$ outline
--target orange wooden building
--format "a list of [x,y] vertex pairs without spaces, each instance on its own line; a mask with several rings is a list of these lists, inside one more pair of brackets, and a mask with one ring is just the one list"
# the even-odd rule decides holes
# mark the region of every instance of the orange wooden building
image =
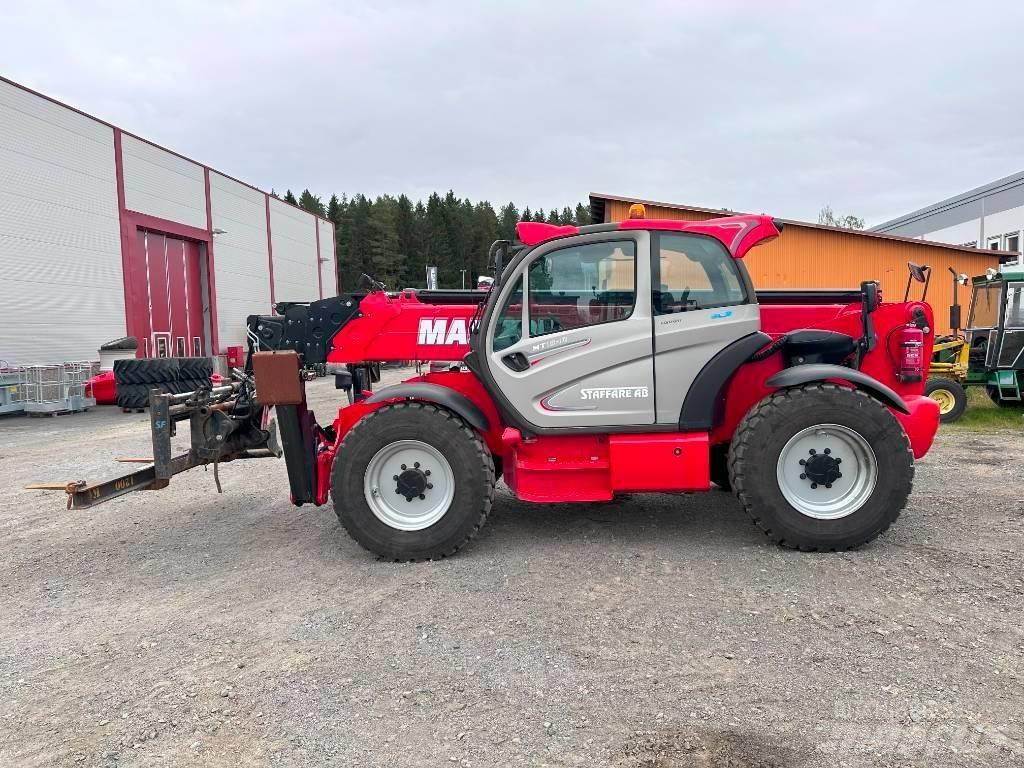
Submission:
[[[999,257],[1011,254],[864,231],[857,231],[783,219],[786,228],[778,239],[752,250],[744,260],[756,287],[773,289],[790,288],[857,288],[863,280],[876,279],[881,282],[884,300],[902,300],[906,286],[909,262],[930,266],[933,274],[927,298],[934,310],[938,334],[948,332],[948,308],[952,301],[952,277],[948,271],[949,267],[971,276],[982,275],[988,267],[999,268]],[[593,223],[615,222],[627,218],[630,204],[637,202],[645,204],[647,218],[698,220],[737,214],[736,212],[592,193],[590,199]],[[970,289],[960,291],[960,301],[966,305]],[[921,285],[914,283],[912,297],[920,298]],[[968,309],[965,305],[962,318],[966,321]]]

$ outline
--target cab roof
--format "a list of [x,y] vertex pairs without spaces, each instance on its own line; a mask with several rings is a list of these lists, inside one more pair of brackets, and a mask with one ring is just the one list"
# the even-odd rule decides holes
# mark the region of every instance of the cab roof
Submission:
[[527,246],[534,246],[557,239],[578,235],[619,230],[639,230],[685,232],[710,236],[720,241],[734,258],[743,258],[749,250],[755,246],[778,237],[782,229],[782,223],[766,215],[738,215],[698,221],[634,218],[615,223],[584,226],[547,224],[542,222],[519,222],[516,226],[517,237]]

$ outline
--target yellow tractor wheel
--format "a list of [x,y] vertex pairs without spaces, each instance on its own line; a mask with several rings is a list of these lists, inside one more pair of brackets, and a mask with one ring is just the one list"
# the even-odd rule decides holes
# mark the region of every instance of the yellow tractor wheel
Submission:
[[963,415],[967,405],[967,396],[964,387],[957,381],[943,377],[932,377],[926,382],[925,394],[938,403],[940,410],[940,422],[945,423],[951,423],[956,421]]

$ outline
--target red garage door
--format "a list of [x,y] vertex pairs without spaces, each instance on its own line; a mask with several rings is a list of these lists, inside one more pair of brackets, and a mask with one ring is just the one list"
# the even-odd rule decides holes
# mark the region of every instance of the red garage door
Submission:
[[140,355],[150,357],[201,356],[207,353],[204,341],[202,285],[200,274],[199,246],[195,242],[154,232],[138,230],[136,246],[131,255],[131,270],[129,290],[129,332],[138,337]]

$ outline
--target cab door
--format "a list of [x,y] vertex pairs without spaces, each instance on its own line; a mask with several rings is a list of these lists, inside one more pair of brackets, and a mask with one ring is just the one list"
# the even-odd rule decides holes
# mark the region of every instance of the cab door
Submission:
[[654,364],[657,386],[656,419],[659,424],[679,424],[683,402],[700,370],[719,352],[731,343],[760,330],[760,314],[754,291],[740,260],[733,258],[718,240],[704,235],[662,231],[653,234],[651,271],[653,284],[652,303],[655,360]]
[[651,425],[655,420],[649,263],[650,237],[646,231],[615,232],[561,239],[538,246],[507,276],[493,314],[488,321],[483,358],[498,397],[527,424],[541,429],[617,427]]

